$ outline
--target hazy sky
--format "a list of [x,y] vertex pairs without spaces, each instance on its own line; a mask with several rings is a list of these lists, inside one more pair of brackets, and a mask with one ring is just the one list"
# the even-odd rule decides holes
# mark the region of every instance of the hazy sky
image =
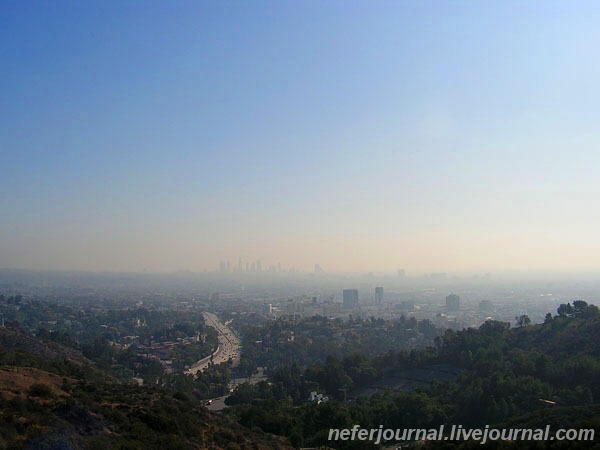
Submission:
[[135,271],[203,270],[216,268],[220,260],[261,259],[264,266],[278,263],[310,271],[317,261],[326,270],[406,270],[600,269],[600,4],[596,1],[348,1],[32,2],[4,0],[0,9],[0,267]]

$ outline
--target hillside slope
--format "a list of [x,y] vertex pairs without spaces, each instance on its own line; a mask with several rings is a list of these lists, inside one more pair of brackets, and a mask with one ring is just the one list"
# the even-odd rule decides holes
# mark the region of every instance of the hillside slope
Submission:
[[181,394],[155,387],[142,387],[120,383],[96,368],[77,351],[57,344],[44,342],[15,328],[2,328],[0,334],[0,448],[47,449],[199,449],[283,449],[290,448],[284,439],[263,433],[250,431],[227,418],[207,411],[201,402]]

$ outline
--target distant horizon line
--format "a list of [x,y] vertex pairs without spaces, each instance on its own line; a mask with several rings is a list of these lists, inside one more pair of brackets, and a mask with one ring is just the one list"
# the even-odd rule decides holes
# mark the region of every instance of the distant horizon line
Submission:
[[[0,272],[18,271],[23,272],[56,273],[100,274],[139,275],[175,275],[179,274],[235,276],[246,275],[250,276],[265,275],[296,275],[331,276],[380,276],[398,279],[406,278],[411,279],[429,277],[440,280],[466,276],[483,278],[495,276],[518,275],[573,275],[577,274],[586,275],[600,275],[600,269],[572,269],[567,268],[559,269],[554,268],[544,269],[526,269],[522,268],[500,269],[468,269],[452,271],[415,269],[373,270],[323,270],[319,272],[292,268],[278,271],[267,270],[243,271],[236,270],[224,271],[217,269],[206,269],[196,270],[186,269],[164,270],[106,270],[51,268],[9,267],[0,267]],[[403,275],[398,276],[398,270],[404,270]]]

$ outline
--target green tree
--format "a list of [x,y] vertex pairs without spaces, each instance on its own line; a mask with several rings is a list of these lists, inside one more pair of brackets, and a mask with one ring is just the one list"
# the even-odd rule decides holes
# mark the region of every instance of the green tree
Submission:
[[515,318],[517,327],[526,327],[530,325],[531,324],[531,320],[528,315],[522,314],[524,315],[516,316]]

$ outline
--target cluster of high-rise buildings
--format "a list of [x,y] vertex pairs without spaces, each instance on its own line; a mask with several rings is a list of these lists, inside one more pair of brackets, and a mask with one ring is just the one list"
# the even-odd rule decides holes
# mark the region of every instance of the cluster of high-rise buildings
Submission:
[[[222,260],[219,264],[218,272],[223,273],[241,273],[264,272],[273,273],[282,272],[295,273],[296,271],[293,267],[289,269],[284,268],[281,263],[277,263],[277,265],[271,265],[263,270],[262,262],[260,259],[252,261],[243,260],[240,256],[236,265],[229,260]],[[324,274],[326,273],[319,263],[315,263],[314,268],[314,274]],[[397,278],[406,278],[406,273],[404,269],[397,269]]]
[[[242,258],[239,258],[237,264],[233,264],[229,261],[221,261],[219,265],[219,273],[258,273],[265,272],[274,273],[279,272],[286,271],[279,262],[277,265],[272,265],[267,268],[263,270],[262,260],[246,261],[242,260]],[[294,271],[291,268],[290,271]]]

